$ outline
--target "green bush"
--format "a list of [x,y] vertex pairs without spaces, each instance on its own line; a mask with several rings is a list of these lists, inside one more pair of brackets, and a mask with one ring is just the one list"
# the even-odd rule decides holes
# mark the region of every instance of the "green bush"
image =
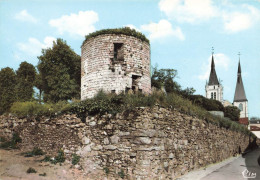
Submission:
[[52,158],[49,156],[45,156],[44,159],[40,160],[46,162],[51,162],[49,163],[55,164],[60,163],[61,166],[61,163],[65,162],[64,150],[63,152],[63,150],[59,150],[58,153],[58,155],[53,158]]
[[80,160],[80,156],[76,155],[78,154],[73,154],[72,157],[72,164],[74,165],[78,164]]
[[132,36],[137,38],[148,43],[149,45],[149,41],[142,33],[138,32],[134,29],[132,29],[128,27],[123,27],[123,28],[107,29],[105,29],[91,33],[86,36],[85,35],[85,39],[82,45],[89,39],[93,37],[94,37],[105,34],[121,34],[129,36]]
[[120,173],[119,171],[118,174],[122,179],[124,179],[125,175],[123,170],[121,169]]
[[25,153],[25,157],[30,157],[43,155],[44,154],[42,150],[39,148],[34,148],[32,151],[28,152]]
[[6,138],[4,137],[0,137],[0,142],[6,142]]
[[27,169],[27,173],[36,173],[37,172],[33,167],[32,169],[31,167]]
[[239,121],[240,113],[240,111],[237,107],[233,106],[228,106],[224,108],[224,116],[229,118],[233,121]]
[[109,168],[108,167],[104,167],[103,169],[105,172],[107,176],[109,173]]
[[7,149],[17,149],[17,144],[21,142],[22,142],[22,140],[19,135],[18,133],[14,132],[12,136],[12,139],[9,141],[5,141],[0,144],[0,148]]
[[43,174],[39,174],[39,176],[46,176],[48,174],[44,173]]

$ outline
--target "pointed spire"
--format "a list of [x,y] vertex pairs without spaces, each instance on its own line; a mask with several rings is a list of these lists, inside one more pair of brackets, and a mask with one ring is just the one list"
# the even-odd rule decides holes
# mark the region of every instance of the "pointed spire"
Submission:
[[212,46],[212,57],[211,66],[211,70],[210,74],[209,81],[208,85],[219,85],[219,83],[215,69],[214,56],[213,57],[214,52],[214,48]]
[[240,52],[239,54],[239,61],[238,66],[237,81],[235,93],[234,98],[234,102],[238,102],[247,101],[247,100],[243,84],[241,71],[240,58]]
[[238,53],[239,59],[238,72],[239,73],[241,74],[241,70],[240,61],[240,54],[241,56],[240,52]]

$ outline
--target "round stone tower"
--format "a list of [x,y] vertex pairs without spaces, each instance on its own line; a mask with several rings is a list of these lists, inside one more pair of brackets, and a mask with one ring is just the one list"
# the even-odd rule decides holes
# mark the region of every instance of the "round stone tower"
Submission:
[[97,31],[87,36],[85,41],[83,43],[81,51],[81,100],[93,97],[100,90],[110,93],[118,93],[131,91],[135,92],[150,93],[151,89],[150,62],[150,49],[149,40],[146,39],[144,35],[129,28],[123,28],[119,29],[113,29]]

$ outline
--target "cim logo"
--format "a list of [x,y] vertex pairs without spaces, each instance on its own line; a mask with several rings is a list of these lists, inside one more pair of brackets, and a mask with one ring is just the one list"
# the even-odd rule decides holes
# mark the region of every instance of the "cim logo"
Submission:
[[256,178],[256,173],[253,173],[249,171],[246,169],[242,172],[243,177],[246,178]]

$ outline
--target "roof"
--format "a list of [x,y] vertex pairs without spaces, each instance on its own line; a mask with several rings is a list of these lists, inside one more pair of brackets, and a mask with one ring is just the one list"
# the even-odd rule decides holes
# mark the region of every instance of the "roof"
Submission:
[[208,85],[219,85],[219,83],[215,69],[214,58],[212,54],[211,70],[210,74],[209,81]]
[[244,88],[242,79],[240,62],[239,60],[238,68],[237,81],[235,93],[234,98],[234,102],[238,102],[247,101],[247,100]]
[[248,122],[248,118],[247,117],[245,118],[240,118],[239,121],[240,124],[248,125],[249,123]]

